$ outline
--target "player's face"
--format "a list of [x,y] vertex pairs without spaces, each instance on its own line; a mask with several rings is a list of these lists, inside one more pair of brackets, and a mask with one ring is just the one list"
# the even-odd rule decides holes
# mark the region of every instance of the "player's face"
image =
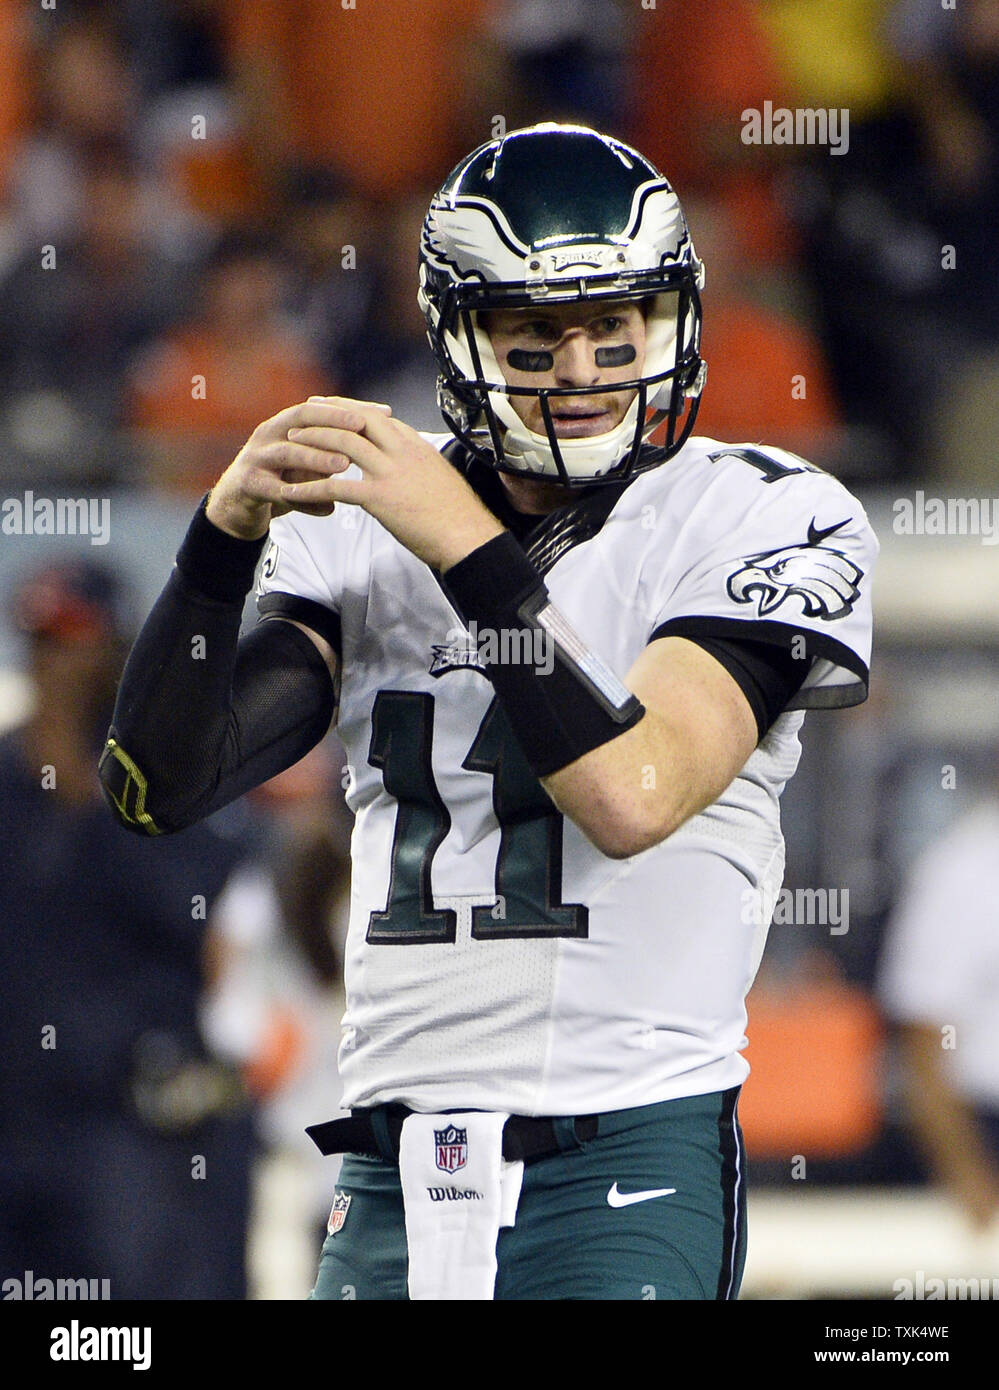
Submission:
[[[533,388],[606,386],[640,377],[645,355],[646,324],[642,307],[634,302],[610,301],[599,304],[557,304],[513,310],[493,310],[481,317],[507,385]],[[550,399],[555,435],[567,439],[603,434],[614,428],[623,418],[636,393],[630,390]],[[544,436],[545,423],[537,396],[509,396],[512,407],[530,430]]]

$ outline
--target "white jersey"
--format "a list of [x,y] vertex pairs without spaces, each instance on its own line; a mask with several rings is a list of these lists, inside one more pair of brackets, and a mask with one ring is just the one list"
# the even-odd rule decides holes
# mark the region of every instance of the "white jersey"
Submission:
[[[606,857],[555,810],[526,763],[465,628],[430,570],[360,508],[342,506],[328,519],[291,514],[274,521],[260,581],[261,612],[282,611],[281,593],[301,596],[338,614],[343,662],[338,731],[349,755],[348,805],[355,814],[352,899],[345,968],[347,1003],[340,1060],[346,1107],[398,1102],[425,1113],[464,1107],[530,1115],[570,1115],[620,1109],[728,1088],[745,1080],[745,997],[758,965],[785,864],[777,798],[797,766],[804,708],[853,704],[865,698],[871,636],[870,569],[878,546],[860,504],[837,481],[784,452],[694,438],[669,463],[635,478],[588,529],[550,525],[545,539],[524,541],[556,605],[596,654],[623,679],[654,635],[734,636],[779,643],[811,664],[804,686],[718,800],[659,845],[623,861]],[[425,436],[442,449],[450,436]]]

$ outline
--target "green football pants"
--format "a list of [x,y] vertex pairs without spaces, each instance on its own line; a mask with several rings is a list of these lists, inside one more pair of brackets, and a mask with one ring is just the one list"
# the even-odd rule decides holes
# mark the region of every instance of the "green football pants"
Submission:
[[[725,1091],[601,1115],[597,1137],[582,1143],[571,1136],[567,1150],[526,1164],[515,1226],[499,1230],[495,1300],[727,1300],[738,1296],[745,1255],[745,1161],[736,1109],[739,1087]],[[341,1228],[324,1243],[313,1299],[406,1300],[408,1271],[403,1199],[397,1164],[384,1159],[346,1155],[335,1194],[351,1198]]]

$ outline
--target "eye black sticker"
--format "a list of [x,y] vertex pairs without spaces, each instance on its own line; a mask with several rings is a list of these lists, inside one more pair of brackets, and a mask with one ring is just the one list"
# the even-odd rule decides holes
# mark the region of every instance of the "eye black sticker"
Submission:
[[603,368],[611,368],[627,365],[634,361],[636,357],[636,350],[633,344],[623,344],[618,346],[597,348],[595,355],[596,366]]
[[[513,369],[530,373],[551,371],[554,364],[553,354],[543,351],[530,351],[514,348],[507,353],[507,362]],[[636,357],[636,350],[633,344],[623,344],[617,346],[597,348],[595,354],[596,365],[601,368],[612,368],[624,366],[633,362]]]
[[550,371],[554,364],[554,359],[551,353],[543,351],[535,352],[514,348],[507,353],[507,362],[515,370],[527,372],[541,372]]

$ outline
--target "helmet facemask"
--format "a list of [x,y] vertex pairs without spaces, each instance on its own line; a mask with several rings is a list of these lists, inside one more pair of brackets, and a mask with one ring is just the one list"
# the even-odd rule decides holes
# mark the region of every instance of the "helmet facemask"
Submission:
[[[661,463],[690,436],[705,371],[698,355],[700,316],[696,285],[686,285],[645,295],[638,290],[623,294],[619,284],[602,293],[557,294],[543,300],[524,295],[522,286],[465,287],[446,292],[436,342],[442,345],[438,398],[446,423],[480,459],[501,471],[578,486],[618,480]],[[596,307],[602,297],[611,302],[647,302],[644,359],[633,379],[575,387],[508,385],[480,316],[486,309],[521,308],[541,313],[548,302],[573,302]],[[633,398],[622,420],[608,433],[578,438],[559,438],[552,415],[553,403],[566,398],[632,394]],[[546,433],[532,431],[513,408],[512,399],[519,396],[538,399]],[[661,445],[649,446],[645,441],[666,422],[666,435]]]

